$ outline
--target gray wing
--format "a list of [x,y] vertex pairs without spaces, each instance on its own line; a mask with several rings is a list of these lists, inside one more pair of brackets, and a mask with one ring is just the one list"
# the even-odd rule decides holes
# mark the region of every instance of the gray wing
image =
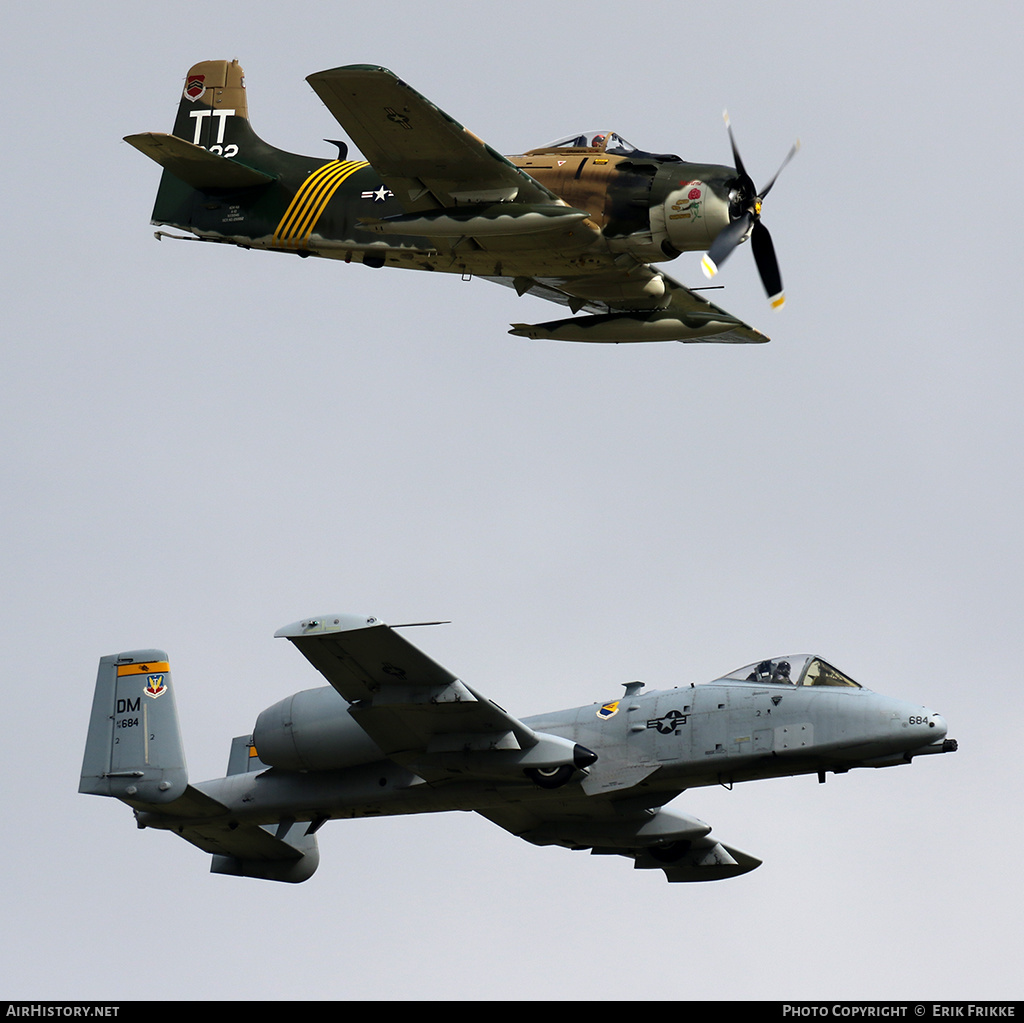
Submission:
[[347,614],[306,619],[278,630],[275,636],[289,639],[320,673],[351,704],[350,714],[388,757],[431,782],[457,778],[515,778],[522,781],[524,767],[550,767],[573,761],[575,744],[558,737],[537,733],[492,701],[480,695],[377,618]]
[[[700,820],[658,807],[656,801],[647,809],[634,799],[582,799],[570,790],[564,795],[480,811],[481,815],[513,834],[537,845],[557,845],[576,850],[590,850],[591,854],[618,855],[633,859],[636,869],[662,869],[668,882],[692,882],[724,879],[745,873],[761,865],[759,859],[720,842],[709,835],[710,827]],[[659,793],[660,798],[670,798],[675,793]]]

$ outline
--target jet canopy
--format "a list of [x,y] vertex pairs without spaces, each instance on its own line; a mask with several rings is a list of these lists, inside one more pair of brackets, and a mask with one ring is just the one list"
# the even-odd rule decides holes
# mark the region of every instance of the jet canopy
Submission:
[[723,680],[751,682],[761,684],[770,683],[803,686],[835,686],[861,688],[858,683],[816,655],[808,654],[784,656],[749,664],[723,676]]

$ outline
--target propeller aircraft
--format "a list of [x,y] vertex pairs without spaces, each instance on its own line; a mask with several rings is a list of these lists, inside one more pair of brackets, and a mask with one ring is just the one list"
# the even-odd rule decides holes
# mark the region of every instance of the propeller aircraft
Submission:
[[385,68],[357,64],[312,74],[308,82],[366,159],[350,159],[345,141],[326,140],[339,149],[336,160],[290,154],[264,143],[250,127],[243,71],[236,61],[205,61],[188,71],[172,134],[150,132],[126,136],[125,140],[164,167],[151,222],[191,232],[190,237],[157,232],[157,237],[180,237],[359,263],[478,276],[569,307],[573,316],[536,324],[516,323],[509,332],[518,336],[592,342],[701,341],[760,344],[769,338],[668,276],[658,265],[688,251],[707,251],[701,267],[711,277],[739,244],[748,238],[765,288],[774,307],[784,302],[781,276],[770,235],[761,220],[761,207],[779,172],[758,192],[741,159],[729,125],[734,168],[641,151],[611,130],[580,133],[520,155],[505,158]]
[[645,692],[644,682],[626,682],[624,696],[520,720],[449,672],[377,618],[349,614],[307,618],[279,630],[330,684],[293,694],[260,713],[251,733],[232,740],[226,777],[194,784],[188,782],[167,655],[160,650],[137,650],[100,658],[79,792],[115,797],[133,808],[138,827],[170,831],[213,856],[211,872],[289,882],[304,882],[318,867],[317,832],[327,820],[457,810],[475,812],[530,843],[625,857],[638,869],[661,869],[671,883],[731,878],[757,868],[761,860],[712,838],[709,824],[664,806],[687,788],[808,774],[845,773],[853,768],[904,765],[916,757],[957,750],[943,718],[931,710],[869,691],[814,654],[761,660],[704,685]]

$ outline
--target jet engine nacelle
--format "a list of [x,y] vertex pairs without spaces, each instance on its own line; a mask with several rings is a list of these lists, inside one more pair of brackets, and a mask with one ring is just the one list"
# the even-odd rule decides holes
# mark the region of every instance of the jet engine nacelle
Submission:
[[[292,771],[338,770],[388,759],[350,713],[348,703],[330,686],[296,693],[260,712],[253,730],[253,744],[263,764]],[[437,738],[410,768],[438,770],[459,774],[468,771],[498,779],[526,776],[543,788],[557,788],[597,760],[596,754],[570,739],[539,733],[531,745],[522,749],[512,737],[454,735]]]
[[331,687],[321,687],[296,693],[264,710],[258,717],[253,732],[253,741],[261,761],[270,766],[297,771],[336,770],[385,759],[385,754],[350,715],[347,702]]

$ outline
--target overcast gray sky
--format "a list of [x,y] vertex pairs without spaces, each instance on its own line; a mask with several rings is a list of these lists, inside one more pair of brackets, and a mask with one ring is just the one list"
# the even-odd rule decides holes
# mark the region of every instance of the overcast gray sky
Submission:
[[[1021,424],[1019,43],[1024,21],[1017,4],[618,4],[530,3],[501,4],[6,4],[2,12],[5,326],[0,362],[3,687],[5,828],[0,893],[0,997],[27,998],[1020,998],[1020,793]],[[633,678],[656,688],[709,679],[762,656],[813,649],[869,687],[943,712],[961,751],[901,768],[688,791],[674,804],[765,864],[736,881],[674,886],[617,858],[530,847],[470,813],[332,823],[321,830],[321,869],[300,887],[209,875],[207,856],[166,834],[137,831],[126,807],[76,792],[98,656],[151,645],[170,652],[192,779],[222,775],[231,737],[249,732],[260,709],[321,679],[273,630],[305,614],[361,611],[392,621],[450,618],[454,624],[409,635],[432,656],[519,716],[612,698]],[[195,61],[225,58],[244,64],[253,128],[278,147],[327,158],[340,129],[303,79],[312,72],[352,62],[385,64],[503,153],[517,153],[578,129],[605,125],[643,148],[727,163],[726,106],[747,167],[762,185],[798,135],[804,146],[764,204],[788,291],[785,311],[770,312],[746,246],[723,268],[717,302],[773,336],[770,346],[587,346],[510,338],[507,324],[561,315],[557,307],[485,283],[154,239],[148,223],[160,170],[120,140],[128,132],[170,130],[184,74]],[[672,264],[674,277],[703,284],[695,254]]]

